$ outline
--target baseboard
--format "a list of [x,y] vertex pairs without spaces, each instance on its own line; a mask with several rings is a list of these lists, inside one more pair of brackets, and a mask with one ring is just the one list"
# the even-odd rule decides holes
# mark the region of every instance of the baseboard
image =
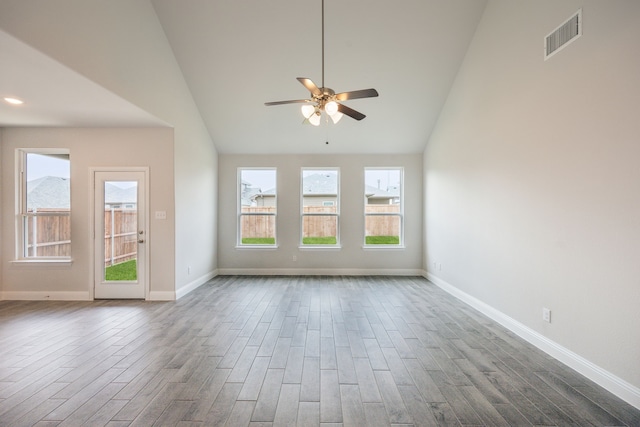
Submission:
[[[17,292],[5,291],[0,293],[0,301],[5,300],[46,300],[69,301],[89,301],[93,300],[89,292],[28,292],[30,291]],[[190,282],[176,291],[150,291],[148,301],[171,301],[176,300],[191,292],[217,275],[219,271],[215,270]]]
[[640,409],[640,389],[607,371],[568,349],[562,346],[494,308],[455,287],[431,273],[424,272],[424,277],[437,286],[458,299],[464,302],[505,327],[538,348],[596,383],[636,408]]
[[201,286],[210,280],[218,275],[218,269],[208,273],[188,283],[175,291],[175,299],[179,299]]
[[39,291],[35,292],[27,291],[14,292],[10,291],[5,291],[0,294],[0,300],[39,300],[72,301],[87,301],[91,300],[90,293],[86,291],[80,292],[63,291],[59,292]]
[[332,276],[369,276],[373,275],[380,276],[423,276],[423,270],[419,269],[342,269],[320,268],[315,269],[311,268],[232,268],[222,268],[218,270],[219,275],[262,275],[266,276],[279,275],[287,276],[290,275],[306,275],[313,276],[317,275]]

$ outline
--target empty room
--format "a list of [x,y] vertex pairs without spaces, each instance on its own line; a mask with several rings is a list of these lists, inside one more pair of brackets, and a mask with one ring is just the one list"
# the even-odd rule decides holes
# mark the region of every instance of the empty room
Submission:
[[640,107],[640,2],[633,0],[409,0],[400,2],[352,0],[226,1],[222,0],[0,0],[0,426],[640,426]]

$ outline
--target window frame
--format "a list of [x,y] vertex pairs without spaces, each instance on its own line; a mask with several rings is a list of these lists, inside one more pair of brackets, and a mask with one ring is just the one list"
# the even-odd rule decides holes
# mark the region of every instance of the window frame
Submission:
[[[364,184],[363,191],[363,249],[405,249],[405,239],[404,234],[405,226],[404,203],[404,167],[389,166],[387,167],[365,167],[363,171]],[[399,179],[399,212],[383,212],[371,213],[367,212],[367,207],[366,186],[367,171],[385,171],[387,170],[399,171],[400,176]],[[400,222],[399,228],[399,244],[373,244],[367,243],[367,217],[374,217],[376,216],[398,217]]]
[[[326,250],[341,249],[340,226],[341,194],[340,187],[340,181],[341,171],[339,167],[301,167],[300,172],[300,206],[299,249],[304,250],[309,249],[313,250],[324,249]],[[304,213],[305,206],[304,201],[305,194],[304,189],[304,171],[336,171],[336,189],[335,202],[332,207],[337,208],[335,212]],[[305,217],[315,217],[328,216],[336,218],[336,244],[303,244],[304,234],[304,229]]]
[[[237,167],[237,200],[236,207],[237,211],[236,244],[236,249],[273,249],[278,247],[277,225],[278,201],[278,188],[277,190],[278,174],[277,167]],[[274,212],[242,212],[242,194],[243,190],[242,177],[242,171],[273,171],[275,174],[274,187],[274,204],[275,208]],[[274,244],[242,243],[242,218],[246,216],[273,216]]]
[[[67,211],[39,212],[29,212],[28,207],[27,184],[27,158],[29,154],[46,155],[63,155],[68,157],[69,163],[69,200],[71,201],[71,157],[70,150],[65,148],[19,148],[15,150],[16,179],[15,228],[16,232],[15,237],[15,259],[11,262],[15,263],[36,264],[70,264],[72,261],[73,242],[71,230],[71,202]],[[56,243],[69,244],[69,255],[59,256],[46,256],[28,255],[29,246],[28,241],[29,240],[27,221],[43,217],[56,217],[69,217],[69,241],[60,241]]]

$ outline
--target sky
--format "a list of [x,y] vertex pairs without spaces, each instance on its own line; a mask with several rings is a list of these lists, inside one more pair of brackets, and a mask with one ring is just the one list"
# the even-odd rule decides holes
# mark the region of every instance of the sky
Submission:
[[378,188],[378,180],[380,184],[379,189],[386,190],[390,187],[400,186],[400,169],[366,169],[365,172],[365,184],[372,187]]
[[106,181],[105,184],[110,184],[123,189],[127,189],[131,187],[135,187],[138,185],[137,181]]
[[27,181],[31,181],[42,177],[49,176],[65,178],[70,178],[70,163],[69,159],[62,159],[57,157],[32,153],[27,153]]
[[268,190],[272,189],[276,187],[276,172],[272,169],[268,170],[264,169],[242,169],[241,173],[242,175],[241,180],[251,183],[253,188],[260,188],[264,192]]
[[[365,174],[365,184],[374,187],[378,188],[378,181],[379,179],[381,189],[386,190],[387,188],[400,185],[400,169],[366,169]],[[251,183],[253,187],[260,188],[263,192],[276,187],[276,173],[273,169],[269,170],[261,169],[242,169],[242,180]],[[318,170],[309,169],[308,172],[315,173],[322,172]]]

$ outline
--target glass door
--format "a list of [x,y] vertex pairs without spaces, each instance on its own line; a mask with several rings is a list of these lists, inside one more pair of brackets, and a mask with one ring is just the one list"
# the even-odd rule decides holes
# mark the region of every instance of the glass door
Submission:
[[145,199],[144,195],[145,183],[145,173],[141,171],[95,171],[95,208],[95,250],[95,299],[142,299],[146,298],[145,261],[146,254]]

